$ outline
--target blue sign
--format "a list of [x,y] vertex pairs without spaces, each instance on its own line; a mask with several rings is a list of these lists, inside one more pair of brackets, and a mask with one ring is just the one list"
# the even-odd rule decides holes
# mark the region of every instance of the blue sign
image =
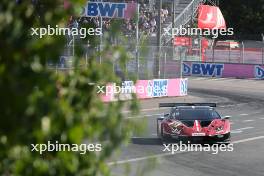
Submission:
[[125,16],[125,10],[127,7],[127,3],[120,3],[102,2],[88,2],[86,7],[85,10],[85,16],[95,17],[97,16],[109,18],[113,18],[115,17],[120,18],[124,18]]
[[180,95],[187,95],[188,87],[188,79],[181,79],[180,84]]
[[187,63],[183,63],[183,75],[186,76],[199,76],[216,77],[221,77],[224,69],[224,65],[223,64],[205,63],[192,63],[190,67]]
[[264,79],[264,68],[263,68],[259,66],[255,66],[255,77],[258,79]]
[[156,79],[154,80],[153,81],[152,93],[153,95],[151,96],[156,97],[160,97],[167,96],[168,82],[168,80],[166,79]]

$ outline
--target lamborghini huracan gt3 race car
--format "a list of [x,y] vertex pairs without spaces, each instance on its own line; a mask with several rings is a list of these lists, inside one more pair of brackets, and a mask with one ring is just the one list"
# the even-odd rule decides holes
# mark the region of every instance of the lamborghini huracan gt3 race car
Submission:
[[170,113],[164,115],[164,116],[157,118],[157,134],[162,140],[167,139],[173,137],[177,138],[179,140],[187,140],[185,139],[194,140],[192,139],[199,140],[203,140],[211,142],[229,142],[230,138],[230,125],[229,116],[221,117],[214,108],[217,105],[214,103],[162,103],[158,105],[161,107],[171,107]]

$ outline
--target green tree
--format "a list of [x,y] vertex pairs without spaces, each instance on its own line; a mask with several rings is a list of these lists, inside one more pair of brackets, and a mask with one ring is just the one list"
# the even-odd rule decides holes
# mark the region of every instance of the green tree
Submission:
[[236,36],[237,37],[248,39],[255,39],[254,35],[259,37],[257,38],[261,40],[261,34],[264,33],[264,0],[231,0],[233,1],[227,0],[224,0],[220,1],[220,7],[223,12],[228,27],[233,28]]
[[[101,53],[96,53],[90,58],[87,67],[80,67],[82,51],[76,47],[77,54],[74,59],[74,69],[67,72],[56,72],[46,67],[47,58],[58,58],[65,45],[65,38],[61,36],[46,36],[42,39],[31,35],[31,28],[53,26],[66,24],[70,14],[78,10],[71,8],[65,10],[60,1],[52,0],[46,0],[36,6],[29,1],[23,1],[18,4],[14,1],[2,0],[0,7],[0,50],[0,120],[0,174],[7,175],[96,175],[110,175],[106,160],[121,144],[128,141],[130,135],[136,124],[123,118],[121,111],[124,104],[120,101],[104,104],[97,93],[96,84],[105,85],[110,82],[121,82],[113,73],[110,58],[113,54],[122,66],[127,58],[126,50],[119,46],[112,46],[109,42]],[[79,152],[45,152],[41,155],[37,152],[32,152],[31,144],[46,144],[47,141],[72,144],[80,144],[85,141],[89,143],[102,143],[102,152],[88,152],[82,156]],[[133,113],[137,113],[137,102],[134,98],[129,105]],[[98,54],[110,61],[100,65],[96,60]],[[84,4],[76,0],[73,7],[78,9]],[[110,32],[109,36],[116,35],[119,31],[114,27]],[[110,57],[108,51],[112,51]],[[92,38],[88,40],[95,42]]]

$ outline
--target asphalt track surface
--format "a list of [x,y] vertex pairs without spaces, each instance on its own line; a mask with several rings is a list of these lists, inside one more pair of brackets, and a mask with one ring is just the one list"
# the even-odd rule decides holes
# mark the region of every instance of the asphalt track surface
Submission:
[[[130,143],[126,146],[123,146],[120,153],[109,160],[108,164],[110,165],[113,175],[126,175],[126,170],[130,170],[130,175],[138,175],[148,169],[150,170],[143,175],[156,176],[231,176],[264,176],[264,81],[257,80],[222,79],[202,78],[189,78],[189,95],[183,98],[163,99],[156,99],[144,101],[142,103],[141,115],[136,117],[130,117],[128,112],[124,111],[128,115],[126,117],[141,121],[145,121],[147,125],[145,133],[139,136],[133,136]],[[168,110],[156,108],[159,102],[183,102],[216,102],[218,105],[217,110],[223,116],[227,115],[231,116],[232,128],[231,134],[234,147],[234,151],[230,152],[220,152],[217,154],[212,154],[212,152],[177,152],[173,154],[167,151],[164,152],[164,147],[162,142],[156,137],[156,118]]]

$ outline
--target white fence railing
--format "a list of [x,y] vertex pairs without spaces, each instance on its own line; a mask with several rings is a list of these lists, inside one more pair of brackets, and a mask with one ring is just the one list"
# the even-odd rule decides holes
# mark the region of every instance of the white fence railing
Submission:
[[[187,24],[190,20],[194,19],[197,14],[198,10],[200,4],[204,3],[207,0],[193,0],[180,14],[176,17],[174,23],[175,21],[175,28],[180,28],[178,27],[183,26]],[[163,43],[166,44],[171,41],[171,36],[167,35],[167,33],[163,31],[163,33],[161,37],[161,40],[165,42]],[[170,23],[167,28],[167,29],[171,29],[172,27],[172,23]]]

